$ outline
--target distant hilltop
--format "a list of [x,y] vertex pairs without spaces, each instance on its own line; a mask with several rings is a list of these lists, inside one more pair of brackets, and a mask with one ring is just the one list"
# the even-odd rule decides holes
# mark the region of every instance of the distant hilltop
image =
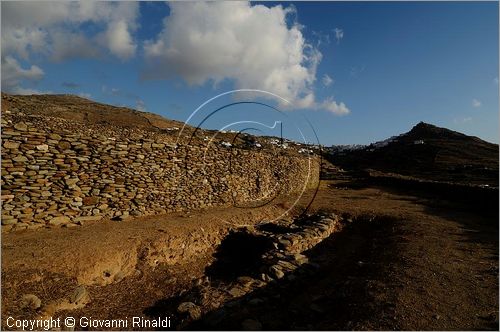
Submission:
[[329,159],[333,163],[349,169],[372,169],[384,172],[388,172],[417,177],[425,179],[460,183],[488,185],[498,187],[499,148],[497,144],[489,143],[477,137],[467,135],[431,124],[420,122],[408,132],[369,145],[335,146],[326,149]]

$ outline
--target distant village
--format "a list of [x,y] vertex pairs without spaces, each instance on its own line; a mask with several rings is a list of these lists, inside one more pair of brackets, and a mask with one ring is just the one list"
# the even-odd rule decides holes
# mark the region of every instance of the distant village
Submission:
[[[370,152],[376,151],[376,150],[387,146],[391,143],[396,142],[400,139],[403,134],[394,136],[387,139],[366,145],[359,144],[341,145],[333,145],[330,147],[325,147],[324,150],[332,154],[336,154],[341,155],[351,151],[360,150],[364,150]],[[415,145],[420,145],[425,144],[424,140],[414,140],[413,143]]]
[[[346,153],[358,150],[362,150],[372,152],[387,146],[392,143],[398,142],[403,134],[391,137],[387,139],[369,144],[356,144],[338,145],[324,146],[310,142],[300,143],[286,138],[282,138],[271,136],[256,136],[245,133],[238,132],[234,130],[221,130],[216,133],[222,135],[222,137],[211,136],[205,136],[204,141],[216,143],[223,147],[228,148],[236,147],[249,149],[274,148],[293,150],[301,154],[312,154],[317,153],[321,150],[323,152],[335,155],[342,155]],[[412,141],[414,145],[421,145],[425,144],[424,140],[420,139]],[[237,144],[234,139],[237,135],[239,139]]]

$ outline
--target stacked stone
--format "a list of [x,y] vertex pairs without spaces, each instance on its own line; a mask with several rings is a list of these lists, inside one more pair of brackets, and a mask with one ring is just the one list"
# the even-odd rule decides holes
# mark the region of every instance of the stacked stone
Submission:
[[[342,218],[334,214],[311,216],[305,219],[291,223],[286,221],[281,221],[269,223],[262,223],[256,227],[247,227],[240,230],[260,238],[268,238],[274,245],[274,249],[269,250],[263,254],[260,269],[260,276],[255,273],[239,276],[229,281],[215,280],[211,282],[206,277],[195,281],[195,287],[183,295],[182,300],[191,302],[183,302],[178,306],[178,311],[183,319],[181,328],[196,318],[186,311],[180,310],[184,307],[196,308],[196,312],[203,312],[207,313],[203,318],[203,322],[209,326],[216,327],[220,323],[228,308],[247,305],[258,305],[264,301],[259,296],[265,296],[266,289],[262,292],[255,292],[259,289],[271,284],[279,285],[284,281],[293,281],[299,274],[317,271],[319,265],[308,260],[307,251],[320,243],[342,227]],[[281,228],[281,232],[264,231],[265,225],[275,224]],[[289,232],[281,234],[288,227]]]
[[341,228],[341,220],[339,216],[333,214],[329,215],[320,216],[319,220],[310,220],[296,231],[280,235],[274,236],[274,245],[276,249],[269,252],[263,258],[266,263],[263,269],[264,273],[262,278],[265,280],[272,278],[279,279],[292,272],[302,265],[308,263],[308,259],[302,253],[312,248]]
[[136,216],[208,207],[214,205],[226,205],[263,200],[282,194],[300,193],[305,185],[314,186],[318,180],[319,167],[317,159],[283,153],[278,154],[261,151],[229,149],[195,139],[189,141],[189,145],[178,144],[176,135],[132,128],[125,128],[109,125],[86,125],[52,117],[27,115],[18,112],[2,116],[2,221],[3,229],[37,228],[46,225],[60,225],[73,226],[89,220],[105,218]]

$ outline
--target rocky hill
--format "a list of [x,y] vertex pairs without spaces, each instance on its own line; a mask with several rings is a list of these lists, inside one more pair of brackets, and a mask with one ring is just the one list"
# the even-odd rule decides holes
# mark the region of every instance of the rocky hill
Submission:
[[183,125],[181,122],[166,119],[158,115],[151,113],[138,111],[124,107],[119,107],[100,103],[74,95],[31,95],[27,96],[19,95],[11,95],[2,93],[2,110],[22,110],[24,114],[49,116],[89,124],[110,124],[124,127],[145,129],[178,127]]
[[287,150],[287,153],[298,154],[306,154],[313,153],[317,146],[307,146],[285,139],[285,145],[281,146],[279,137],[267,136],[255,136],[244,133],[238,134],[234,131],[218,131],[192,127],[192,123],[186,124],[182,122],[168,119],[154,113],[139,111],[129,108],[110,105],[97,102],[74,95],[63,94],[57,95],[13,95],[2,92],[2,111],[15,115],[20,112],[24,115],[38,117],[48,117],[66,120],[76,126],[99,126],[120,128],[130,131],[140,130],[148,132],[152,135],[169,135],[175,140],[178,136],[182,127],[182,139],[185,144],[190,140],[197,140],[205,143],[209,140],[227,147],[233,146],[238,148],[264,150]]
[[370,169],[437,181],[448,181],[457,183],[486,185],[498,187],[499,148],[497,144],[490,143],[475,137],[466,135],[461,133],[422,122],[420,122],[408,132],[384,141],[372,144],[361,149],[345,150],[332,152],[328,157],[333,163],[348,169]]

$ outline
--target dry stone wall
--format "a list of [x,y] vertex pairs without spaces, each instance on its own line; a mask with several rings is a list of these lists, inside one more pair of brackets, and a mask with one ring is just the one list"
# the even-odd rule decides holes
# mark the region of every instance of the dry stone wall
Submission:
[[[35,228],[47,225],[61,225],[72,226],[87,220],[155,214],[214,206],[249,206],[263,204],[282,194],[299,194],[305,187],[310,188],[315,186],[319,180],[319,164],[317,158],[299,155],[283,151],[264,151],[227,148],[217,144],[208,144],[199,139],[189,141],[185,136],[179,142],[177,135],[139,129],[118,127],[108,124],[83,124],[58,118],[3,112],[2,117],[2,193],[2,229],[21,228]],[[183,141],[190,143],[176,144]]]

